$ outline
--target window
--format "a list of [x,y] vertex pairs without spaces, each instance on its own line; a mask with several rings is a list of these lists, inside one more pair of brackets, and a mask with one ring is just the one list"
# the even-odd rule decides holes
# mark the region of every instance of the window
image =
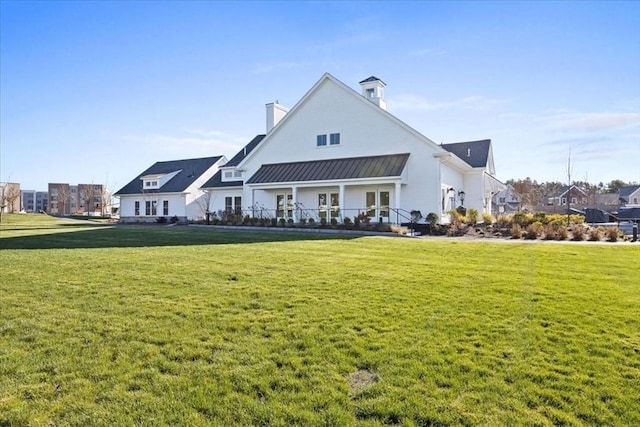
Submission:
[[374,97],[375,91],[375,89],[373,88],[367,88],[366,91],[366,95],[369,99],[370,98]]
[[499,203],[504,203],[506,202],[506,198],[504,197],[500,197],[499,199]]
[[232,178],[233,174],[231,171],[226,171],[225,174],[225,178]]
[[163,203],[163,215],[167,216],[168,214],[169,216],[169,202],[168,200],[164,200]]
[[330,145],[339,145],[340,143],[340,133],[331,133],[330,136]]
[[293,214],[293,203],[292,194],[288,193],[280,194],[276,195],[276,204],[277,208],[276,215],[278,218],[282,218],[286,216],[288,218],[292,218]]
[[241,215],[242,213],[242,201],[241,203],[242,197],[238,196],[237,196],[235,197],[234,198],[234,206],[235,214],[237,215]]
[[317,146],[319,147],[328,145],[327,144],[327,135],[325,134],[321,134],[323,135],[317,135]]
[[234,171],[234,178],[242,178],[242,172],[240,171]]
[[134,204],[134,214],[135,216],[139,216],[140,214],[140,203],[139,201],[135,201]]
[[225,197],[225,212],[227,213],[231,213],[233,210],[233,198],[231,197]]
[[561,199],[561,203],[562,205],[567,204],[567,198],[562,197],[564,198]]
[[157,215],[157,201],[146,201],[145,204],[145,215],[150,216],[148,215],[153,215],[153,216]]
[[149,181],[145,181],[145,187],[149,187],[151,186],[151,182]]
[[571,199],[571,203],[574,204],[578,203],[577,202],[577,198],[576,197],[572,197]]

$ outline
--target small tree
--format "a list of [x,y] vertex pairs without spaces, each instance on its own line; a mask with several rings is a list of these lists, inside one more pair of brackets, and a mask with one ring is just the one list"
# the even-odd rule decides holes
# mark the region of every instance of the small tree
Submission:
[[8,212],[13,213],[15,212],[15,204],[16,200],[20,197],[20,190],[17,184],[8,183],[3,189],[3,199],[0,204],[8,207]]

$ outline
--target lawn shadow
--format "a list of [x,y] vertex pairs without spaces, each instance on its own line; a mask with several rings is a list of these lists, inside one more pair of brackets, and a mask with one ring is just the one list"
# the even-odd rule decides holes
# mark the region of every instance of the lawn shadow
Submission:
[[52,232],[25,236],[7,237],[0,238],[0,249],[63,249],[172,246],[256,243],[338,239],[342,240],[362,237],[357,235],[296,232],[258,231],[252,230],[225,230],[212,227],[120,225],[102,226],[85,225],[84,228],[61,231],[61,226],[30,228],[20,228],[24,230],[43,230],[48,229]]

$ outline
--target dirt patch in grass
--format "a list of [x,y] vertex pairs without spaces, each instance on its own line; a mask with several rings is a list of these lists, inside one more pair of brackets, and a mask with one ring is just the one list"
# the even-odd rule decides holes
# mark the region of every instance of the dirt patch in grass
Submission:
[[363,391],[372,386],[379,378],[377,374],[368,370],[360,369],[348,375],[346,379],[350,389],[349,394],[352,398],[353,397],[359,394]]

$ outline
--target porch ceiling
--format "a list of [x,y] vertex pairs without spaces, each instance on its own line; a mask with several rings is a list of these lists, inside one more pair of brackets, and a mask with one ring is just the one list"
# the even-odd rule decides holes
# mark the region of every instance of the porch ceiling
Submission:
[[248,180],[246,184],[260,184],[294,182],[315,181],[343,180],[369,178],[400,177],[409,157],[408,153],[390,155],[359,157],[300,162],[269,164],[264,165]]

